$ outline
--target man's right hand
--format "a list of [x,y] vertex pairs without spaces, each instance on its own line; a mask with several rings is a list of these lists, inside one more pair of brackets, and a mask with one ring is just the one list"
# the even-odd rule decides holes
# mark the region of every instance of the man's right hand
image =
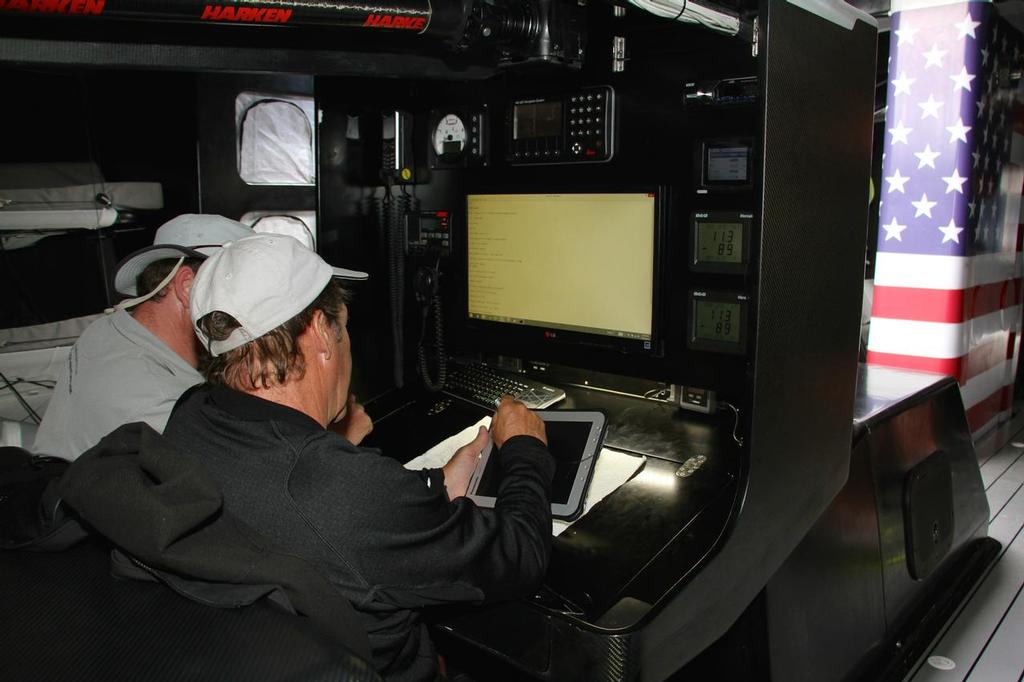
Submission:
[[547,445],[546,431],[544,422],[523,403],[515,400],[510,396],[504,395],[492,419],[490,430],[491,437],[498,448],[502,446],[506,440],[515,436],[524,435],[535,437]]

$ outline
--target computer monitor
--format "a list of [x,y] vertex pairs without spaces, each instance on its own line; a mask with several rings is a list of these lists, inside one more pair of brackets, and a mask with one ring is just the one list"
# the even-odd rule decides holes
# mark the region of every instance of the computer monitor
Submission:
[[470,323],[500,332],[494,336],[510,341],[534,341],[540,343],[574,342],[624,351],[651,352],[657,351],[657,289],[660,211],[657,191],[587,192],[469,194],[467,209],[467,313]]

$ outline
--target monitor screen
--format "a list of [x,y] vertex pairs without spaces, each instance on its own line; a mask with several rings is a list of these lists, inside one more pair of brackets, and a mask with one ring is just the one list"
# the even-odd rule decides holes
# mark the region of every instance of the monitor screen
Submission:
[[471,320],[544,329],[546,337],[556,337],[558,331],[582,334],[618,345],[650,349],[654,332],[656,247],[658,234],[656,196],[654,192],[611,193],[472,194],[468,196],[467,237],[468,316]]

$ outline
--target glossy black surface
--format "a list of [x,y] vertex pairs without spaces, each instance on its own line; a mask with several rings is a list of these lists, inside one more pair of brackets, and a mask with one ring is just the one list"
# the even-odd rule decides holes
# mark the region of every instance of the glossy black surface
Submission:
[[[545,587],[535,604],[572,613],[571,619],[583,628],[636,629],[651,608],[666,598],[686,577],[688,570],[710,551],[727,524],[740,471],[740,452],[731,436],[733,424],[730,413],[714,417],[684,412],[664,403],[567,386],[567,399],[552,409],[602,409],[610,418],[604,445],[646,457],[644,469],[553,540],[553,551]],[[463,401],[440,395],[420,395],[417,400],[408,391],[371,402],[366,408],[375,421],[375,429],[365,444],[382,448],[385,454],[406,460],[479,419],[486,412]],[[697,454],[706,457],[706,462],[689,477],[676,476],[680,463]]]

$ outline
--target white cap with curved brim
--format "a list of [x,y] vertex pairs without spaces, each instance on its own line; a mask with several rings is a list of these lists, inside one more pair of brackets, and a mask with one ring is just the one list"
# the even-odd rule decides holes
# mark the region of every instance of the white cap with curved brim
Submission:
[[[366,280],[368,273],[333,267],[293,237],[274,234],[258,234],[226,244],[202,264],[193,281],[190,297],[190,314],[197,336],[214,357],[241,346],[266,334],[300,313],[318,297],[332,277],[350,280]],[[215,311],[226,312],[241,324],[224,340],[210,341],[197,326],[198,320]]]
[[[152,246],[141,249],[129,255],[119,264],[115,277],[115,290],[129,296],[138,296],[137,278],[147,266],[159,260],[189,258],[206,258],[225,243],[253,235],[252,229],[241,223],[219,215],[207,214],[184,214],[170,220],[157,229]],[[150,294],[158,292],[165,283],[157,287]]]

